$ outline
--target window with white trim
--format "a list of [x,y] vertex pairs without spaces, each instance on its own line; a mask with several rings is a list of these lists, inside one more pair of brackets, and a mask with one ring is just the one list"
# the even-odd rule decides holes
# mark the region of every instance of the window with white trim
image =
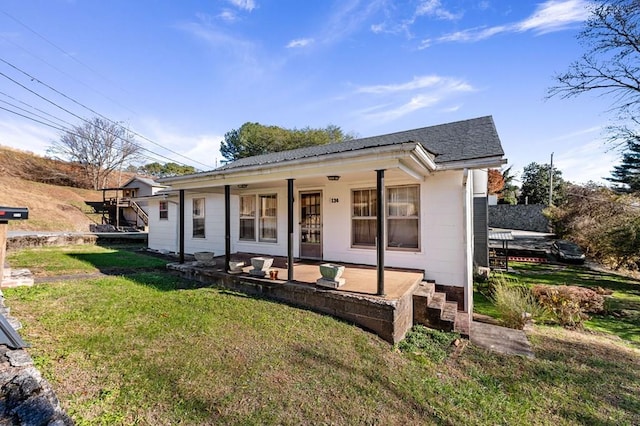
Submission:
[[192,233],[193,238],[205,238],[205,198],[194,198],[192,201],[193,208],[192,209],[193,230]]
[[256,241],[256,237],[259,242],[277,242],[277,194],[263,194],[255,195],[240,195],[239,224],[239,239],[245,241]]
[[[385,205],[387,248],[391,249],[415,251],[420,249],[419,238],[419,185],[385,187],[386,195]],[[358,189],[352,191],[352,199],[351,238],[353,247],[372,248],[376,246],[377,224],[377,189]]]
[[162,220],[167,220],[168,218],[168,201],[160,201],[159,204],[159,219]]
[[255,195],[242,195],[240,198],[240,216],[239,239],[242,240],[246,240],[255,241],[256,235],[255,231],[256,211],[256,199]]
[[409,186],[403,186],[386,188],[387,196],[387,248],[415,250],[419,249],[419,185],[411,185]]
[[377,216],[377,208],[376,206],[377,194],[375,189],[352,190],[352,245],[356,247],[375,247]]
[[268,195],[259,195],[260,214],[259,219],[259,241],[264,242],[277,242],[277,194],[270,194]]

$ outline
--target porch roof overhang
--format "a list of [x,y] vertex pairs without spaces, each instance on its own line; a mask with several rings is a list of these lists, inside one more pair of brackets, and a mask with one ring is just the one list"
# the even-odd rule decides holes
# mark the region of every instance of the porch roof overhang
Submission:
[[381,169],[390,170],[397,170],[417,181],[424,180],[425,176],[439,169],[434,160],[436,156],[428,151],[419,143],[411,142],[401,144],[351,151],[327,154],[320,156],[303,158],[271,164],[254,165],[225,170],[216,170],[191,175],[174,177],[162,179],[163,183],[170,185],[173,191],[182,189],[186,190],[195,189],[218,188],[228,185],[232,186],[296,179],[323,177],[331,175],[346,175],[372,171]]

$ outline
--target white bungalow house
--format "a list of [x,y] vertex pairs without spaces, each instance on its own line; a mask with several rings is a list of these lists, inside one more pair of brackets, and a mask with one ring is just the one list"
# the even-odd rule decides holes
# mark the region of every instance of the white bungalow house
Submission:
[[[232,253],[253,253],[288,257],[290,269],[294,258],[371,265],[377,266],[378,294],[384,294],[384,267],[410,268],[423,271],[425,278],[443,286],[467,313],[472,313],[472,278],[474,259],[474,226],[484,233],[484,252],[486,248],[487,169],[501,166],[506,160],[492,117],[488,116],[473,119],[343,142],[244,158],[207,172],[161,179],[170,189],[148,199],[149,219],[148,248],[182,254],[208,250],[225,256],[227,266]],[[474,223],[474,206],[484,211],[484,221]]]

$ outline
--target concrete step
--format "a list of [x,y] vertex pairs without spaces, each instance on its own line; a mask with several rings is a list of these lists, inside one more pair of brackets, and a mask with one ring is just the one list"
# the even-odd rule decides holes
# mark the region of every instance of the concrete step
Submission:
[[441,330],[446,331],[453,331],[454,329],[457,312],[457,303],[448,301],[444,305],[439,320],[439,325]]

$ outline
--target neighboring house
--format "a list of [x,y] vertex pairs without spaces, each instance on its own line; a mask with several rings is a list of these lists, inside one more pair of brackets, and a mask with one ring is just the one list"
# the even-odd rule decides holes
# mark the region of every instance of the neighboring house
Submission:
[[[241,159],[209,172],[161,179],[170,189],[149,198],[149,245],[151,249],[188,253],[212,251],[219,255],[241,252],[336,262],[376,265],[379,273],[385,266],[423,270],[425,278],[448,288],[447,293],[456,296],[466,312],[471,312],[474,247],[474,226],[485,234],[482,250],[486,251],[487,168],[501,167],[506,161],[492,117],[491,116],[331,144],[262,155]],[[474,222],[474,207],[484,209],[484,222]]]
[[154,195],[163,190],[168,189],[168,186],[159,183],[150,178],[134,176],[122,186],[117,188],[106,188],[102,189],[103,193],[104,213],[103,221],[112,225],[122,227],[146,228],[148,225],[148,203],[147,198]]

